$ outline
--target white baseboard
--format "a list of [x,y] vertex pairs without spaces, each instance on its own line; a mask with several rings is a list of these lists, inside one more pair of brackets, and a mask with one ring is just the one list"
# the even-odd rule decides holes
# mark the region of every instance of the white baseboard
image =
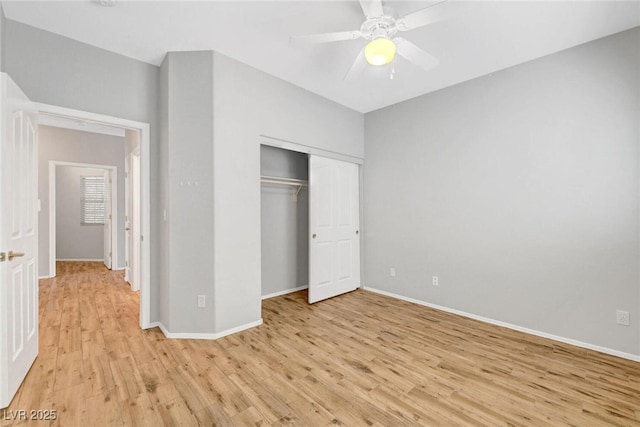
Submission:
[[141,328],[144,329],[150,329],[156,327],[161,327],[161,323],[156,321],[157,322],[151,322],[146,325],[142,325]]
[[253,322],[223,331],[216,333],[177,333],[169,332],[165,326],[160,322],[153,322],[152,324],[159,327],[167,338],[174,339],[201,339],[214,340],[248,329],[262,325],[263,321],[264,320],[260,319],[257,321]]
[[220,332],[216,333],[214,339],[222,338],[222,337],[243,331],[252,328],[257,327],[263,324],[263,320],[261,317],[259,320],[243,325]]
[[285,290],[265,295],[264,295],[260,298],[263,300],[287,294],[296,292],[301,290],[308,289],[308,285],[305,285],[301,286]]
[[56,277],[54,276],[42,276],[38,277],[39,280],[44,279],[48,279]]
[[434,304],[381,290],[369,287],[363,287],[365,290],[409,302],[439,310],[495,325],[505,327],[514,330],[545,338],[572,345],[600,352],[630,360],[640,362],[640,355],[631,354],[567,338],[558,336],[492,319]]

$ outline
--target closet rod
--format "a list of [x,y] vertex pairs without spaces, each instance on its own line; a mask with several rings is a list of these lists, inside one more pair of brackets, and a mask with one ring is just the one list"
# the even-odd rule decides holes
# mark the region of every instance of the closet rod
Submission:
[[261,183],[279,185],[284,185],[298,187],[308,187],[308,182],[304,180],[290,178],[286,178],[267,176],[261,176]]

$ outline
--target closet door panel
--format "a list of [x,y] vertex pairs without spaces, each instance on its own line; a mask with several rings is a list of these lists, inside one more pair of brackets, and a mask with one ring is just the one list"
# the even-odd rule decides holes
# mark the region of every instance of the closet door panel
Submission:
[[310,234],[309,253],[309,302],[312,303],[351,291],[360,286],[359,198],[358,165],[351,163],[315,156],[309,156],[309,190],[310,194],[309,215],[309,230]]

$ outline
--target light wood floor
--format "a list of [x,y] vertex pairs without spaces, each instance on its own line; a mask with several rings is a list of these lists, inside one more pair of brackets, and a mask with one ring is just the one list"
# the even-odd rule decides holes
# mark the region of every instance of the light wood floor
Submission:
[[[311,306],[305,302],[305,291],[263,301],[263,326],[214,341],[166,339],[158,328],[143,331],[138,328],[138,298],[122,280],[122,274],[107,271],[100,263],[59,263],[57,278],[40,282],[40,354],[4,418],[16,410],[56,409],[57,421],[32,423],[39,426],[176,425],[344,425],[348,426],[453,425],[574,425],[579,426],[624,425],[640,426],[640,364],[539,338],[363,291],[358,291]],[[1,426],[13,424],[3,418]]]

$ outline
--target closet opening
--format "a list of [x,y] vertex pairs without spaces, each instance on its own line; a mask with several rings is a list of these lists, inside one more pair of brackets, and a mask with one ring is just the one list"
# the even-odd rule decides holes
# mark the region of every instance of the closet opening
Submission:
[[308,288],[309,272],[309,193],[308,189],[309,173],[309,159],[307,154],[271,146],[261,145],[261,249],[262,299],[265,299],[298,291]]

